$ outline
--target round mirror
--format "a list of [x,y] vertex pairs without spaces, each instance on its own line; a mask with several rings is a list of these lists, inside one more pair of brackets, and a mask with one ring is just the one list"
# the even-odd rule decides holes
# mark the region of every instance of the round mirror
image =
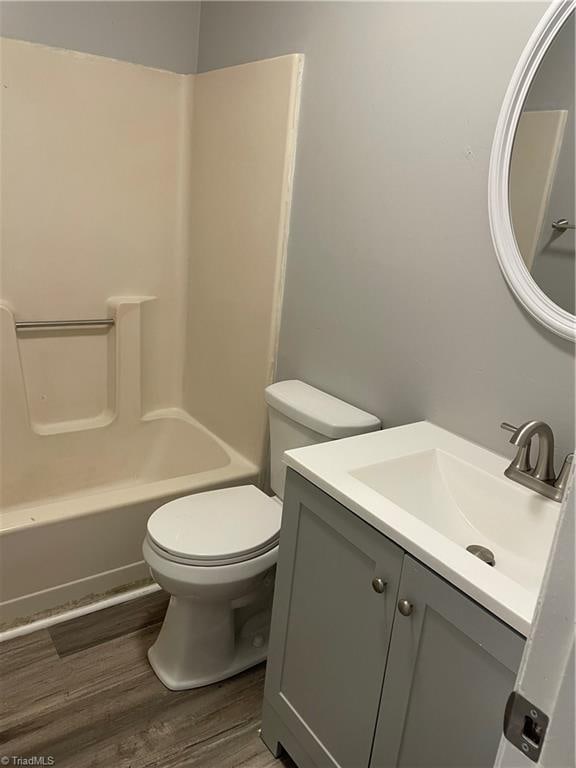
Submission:
[[524,307],[544,325],[565,338],[576,340],[575,181],[575,118],[574,114],[575,86],[574,68],[575,54],[575,1],[556,3],[548,10],[532,36],[515,71],[506,95],[498,123],[492,152],[489,189],[489,206],[492,233],[502,271],[511,288]]

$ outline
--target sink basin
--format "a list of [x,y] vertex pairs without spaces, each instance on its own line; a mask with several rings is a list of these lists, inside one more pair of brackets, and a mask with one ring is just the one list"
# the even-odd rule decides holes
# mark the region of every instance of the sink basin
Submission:
[[539,588],[554,528],[550,524],[549,502],[534,493],[526,494],[521,487],[505,478],[495,477],[441,450],[434,449],[353,470],[351,475],[452,541],[465,549],[470,545],[480,545],[494,552],[497,568],[520,584]]
[[[412,554],[524,634],[528,633],[561,505],[504,478],[504,470],[511,461],[427,422],[415,424],[289,451],[285,457],[288,464]],[[494,554],[495,564],[491,566],[466,550],[471,544],[485,547]]]

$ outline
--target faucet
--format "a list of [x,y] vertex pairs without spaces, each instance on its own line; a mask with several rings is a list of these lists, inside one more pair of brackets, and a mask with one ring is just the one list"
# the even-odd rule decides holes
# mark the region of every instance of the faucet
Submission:
[[[551,427],[543,421],[529,421],[518,427],[505,422],[501,424],[501,428],[514,433],[509,441],[518,448],[517,454],[504,473],[510,479],[557,502],[561,502],[567,485],[574,457],[573,453],[568,454],[565,458],[559,474],[555,476],[554,463],[554,437]],[[530,460],[531,442],[534,437],[538,437],[538,454],[535,465],[532,469]]]

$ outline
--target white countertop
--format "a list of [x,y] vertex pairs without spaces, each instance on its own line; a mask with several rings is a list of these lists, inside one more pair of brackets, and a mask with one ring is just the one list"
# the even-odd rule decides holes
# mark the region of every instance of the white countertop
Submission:
[[[504,478],[503,471],[511,461],[428,422],[418,423],[287,451],[284,457],[286,464],[498,617],[525,636],[529,631],[561,505]],[[430,501],[430,515],[427,509],[426,486],[408,493],[421,493],[420,509],[412,508],[414,515],[387,496],[386,476],[396,485],[413,480],[405,469],[423,467],[422,472],[414,471],[414,486],[424,483],[425,463],[439,460],[456,466],[461,489],[469,477],[473,488],[464,488],[466,504],[460,509],[457,501],[451,501],[454,530],[448,528],[450,537],[437,529],[447,524],[434,517],[433,504],[438,508],[438,500]],[[466,551],[467,543],[487,545],[495,553],[496,565],[491,567]]]

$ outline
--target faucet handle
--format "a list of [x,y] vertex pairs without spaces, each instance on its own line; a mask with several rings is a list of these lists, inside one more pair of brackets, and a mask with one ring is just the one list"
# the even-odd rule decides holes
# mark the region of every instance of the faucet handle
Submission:
[[574,453],[569,453],[565,458],[561,469],[554,483],[554,487],[556,488],[563,494],[566,488],[574,459]]
[[516,432],[518,428],[518,427],[515,426],[507,422],[502,422],[500,426],[502,429],[511,432]]

